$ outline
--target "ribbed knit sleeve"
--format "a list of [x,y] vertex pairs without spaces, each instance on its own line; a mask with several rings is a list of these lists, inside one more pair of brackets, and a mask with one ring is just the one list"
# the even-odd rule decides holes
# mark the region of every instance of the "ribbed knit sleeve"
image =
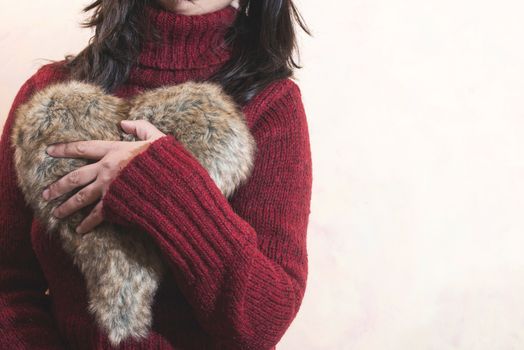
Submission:
[[63,349],[57,328],[50,312],[50,304],[45,292],[47,284],[32,248],[30,234],[32,219],[32,211],[26,205],[22,194],[17,185],[13,161],[13,151],[10,145],[10,134],[16,108],[28,98],[34,90],[30,79],[22,87],[16,96],[4,127],[0,144],[0,295],[0,349]]
[[298,86],[289,79],[279,86],[278,98],[267,96],[251,129],[257,143],[257,151],[254,170],[248,182],[241,186],[230,200],[225,198],[206,171],[188,151],[173,136],[166,136],[154,142],[128,164],[111,184],[103,199],[103,212],[107,220],[124,225],[136,225],[152,236],[161,249],[181,290],[190,304],[199,323],[224,349],[269,349],[277,344],[298,312],[305,291],[308,267],[307,263],[306,238],[310,208],[312,177],[312,166],[307,122]]

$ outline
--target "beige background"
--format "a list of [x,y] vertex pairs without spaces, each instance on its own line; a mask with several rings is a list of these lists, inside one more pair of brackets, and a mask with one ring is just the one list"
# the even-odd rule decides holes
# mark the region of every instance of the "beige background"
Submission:
[[[303,1],[298,2],[316,37],[302,39],[304,69],[298,74],[308,115],[314,160],[314,192],[308,244],[310,261],[308,287],[301,311],[279,346],[283,349],[418,349],[524,349],[524,217],[522,213],[524,201],[524,57],[522,16],[524,9],[523,1],[447,0],[431,1],[399,0]],[[79,30],[80,9],[87,1],[58,0],[0,1],[0,114],[3,121],[18,87],[43,61],[36,58],[60,59],[65,53],[74,53],[84,46],[91,33]]]

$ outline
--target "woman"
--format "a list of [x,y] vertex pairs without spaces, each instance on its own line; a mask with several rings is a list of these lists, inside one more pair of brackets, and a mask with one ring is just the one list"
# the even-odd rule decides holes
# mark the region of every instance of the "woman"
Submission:
[[64,217],[88,205],[95,207],[78,228],[78,234],[84,234],[104,220],[124,225],[134,225],[149,234],[160,248],[170,270],[156,294],[153,330],[145,340],[122,342],[121,349],[273,349],[297,314],[304,295],[308,271],[306,241],[311,196],[312,170],[308,128],[299,88],[290,78],[296,65],[291,56],[295,46],[293,18],[307,31],[291,1],[242,1],[236,6],[228,0],[175,1],[171,0],[97,0],[85,9],[95,13],[87,25],[95,27],[95,35],[87,47],[75,57],[44,66],[23,85],[16,97],[5,125],[0,149],[0,349],[110,349],[108,339],[96,326],[87,310],[85,285],[81,275],[54,235],[50,236],[25,203],[16,181],[9,139],[16,109],[37,91],[53,83],[68,79],[76,79],[99,84],[109,93],[127,98],[147,89],[194,80],[217,81],[240,104],[257,145],[255,165],[250,178],[229,200],[225,198],[204,169],[172,136],[163,134],[148,122],[132,122],[122,126],[142,141],[109,143],[99,140],[61,144],[49,148],[48,153],[55,157],[90,158],[95,162],[65,176],[42,193],[43,198],[53,198],[75,189],[84,188],[55,211],[56,217]]

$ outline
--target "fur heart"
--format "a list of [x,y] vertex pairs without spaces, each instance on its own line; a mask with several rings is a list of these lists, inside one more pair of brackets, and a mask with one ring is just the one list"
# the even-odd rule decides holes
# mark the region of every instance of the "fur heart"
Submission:
[[164,133],[174,135],[208,172],[211,178],[226,197],[231,196],[238,187],[246,181],[253,169],[256,143],[239,108],[218,84],[207,82],[189,82],[147,91],[127,100],[107,94],[98,86],[77,81],[70,81],[52,85],[37,92],[17,110],[11,140],[15,150],[15,165],[18,183],[27,201],[41,220],[46,223],[49,232],[58,232],[64,250],[69,254],[84,276],[88,293],[89,310],[114,346],[129,337],[138,339],[146,337],[152,325],[152,306],[157,288],[165,270],[158,247],[146,233],[104,222],[85,235],[76,234],[75,228],[89,212],[87,207],[63,219],[54,218],[52,211],[76,192],[65,194],[53,200],[44,201],[41,195],[46,187],[71,171],[88,164],[89,160],[51,157],[44,151],[51,143],[85,140],[133,140],[134,136],[123,133],[119,126],[121,120],[146,119]]

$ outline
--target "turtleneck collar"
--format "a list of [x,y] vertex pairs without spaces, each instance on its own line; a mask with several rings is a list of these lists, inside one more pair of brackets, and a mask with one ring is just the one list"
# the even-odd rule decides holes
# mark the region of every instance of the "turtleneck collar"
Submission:
[[138,60],[139,65],[155,69],[166,70],[187,70],[204,69],[222,65],[230,58],[230,52],[224,41],[224,37],[227,30],[234,22],[238,10],[234,6],[229,6],[217,11],[200,15],[182,15],[151,4],[146,6],[145,13],[152,26],[156,29],[160,37],[159,41],[149,41],[144,44]]

